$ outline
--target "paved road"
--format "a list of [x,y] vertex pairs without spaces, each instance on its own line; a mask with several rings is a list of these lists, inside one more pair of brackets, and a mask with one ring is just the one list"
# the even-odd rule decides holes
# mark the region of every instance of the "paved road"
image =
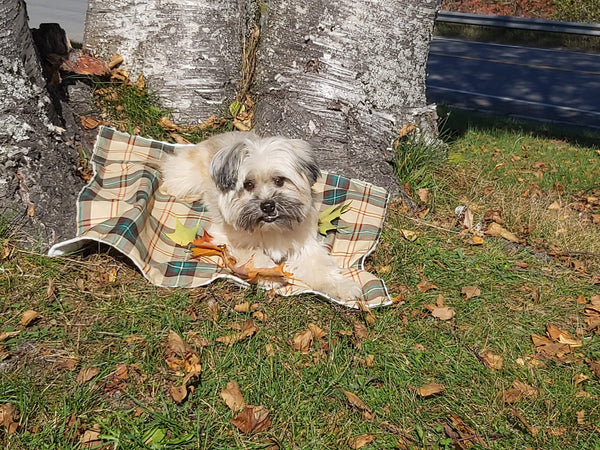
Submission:
[[429,101],[458,107],[492,112],[517,118],[530,118],[579,125],[600,130],[600,54],[595,54],[473,42],[446,38],[435,38],[431,45],[428,64],[427,95]]

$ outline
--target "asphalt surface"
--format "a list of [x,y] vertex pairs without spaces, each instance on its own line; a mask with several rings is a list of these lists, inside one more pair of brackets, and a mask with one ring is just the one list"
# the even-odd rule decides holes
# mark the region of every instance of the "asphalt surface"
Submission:
[[532,119],[581,126],[600,130],[600,54],[474,42],[455,39],[434,38],[431,44],[427,69],[427,93],[428,101],[455,107],[483,111],[518,118]]

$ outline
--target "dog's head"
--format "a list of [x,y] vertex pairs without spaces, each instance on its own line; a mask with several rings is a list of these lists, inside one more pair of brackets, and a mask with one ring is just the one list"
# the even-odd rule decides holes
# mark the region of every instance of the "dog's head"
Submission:
[[211,161],[210,174],[219,191],[218,201],[220,212],[224,220],[235,228],[251,232],[265,228],[293,229],[295,225],[304,221],[313,203],[311,187],[316,181],[320,173],[309,144],[301,140],[276,137],[261,138],[248,133],[239,133],[239,137],[217,152]]

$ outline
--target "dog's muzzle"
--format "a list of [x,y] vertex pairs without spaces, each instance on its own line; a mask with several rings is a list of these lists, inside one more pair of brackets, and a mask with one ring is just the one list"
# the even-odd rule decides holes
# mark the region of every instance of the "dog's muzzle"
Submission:
[[263,221],[269,223],[274,221],[278,218],[278,214],[276,210],[276,203],[272,200],[267,200],[260,203],[260,210],[265,214],[262,218]]

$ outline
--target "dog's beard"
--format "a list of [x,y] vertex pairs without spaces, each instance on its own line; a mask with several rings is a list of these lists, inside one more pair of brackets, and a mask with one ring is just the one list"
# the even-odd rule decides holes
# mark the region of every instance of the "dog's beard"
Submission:
[[[307,209],[307,205],[303,202],[297,199],[279,194],[267,199],[252,198],[243,205],[235,222],[236,228],[244,230],[251,233],[260,228],[267,227],[286,229],[293,229],[295,225],[304,221],[306,217]],[[274,207],[272,211],[265,212],[262,207],[265,201],[272,201]]]

